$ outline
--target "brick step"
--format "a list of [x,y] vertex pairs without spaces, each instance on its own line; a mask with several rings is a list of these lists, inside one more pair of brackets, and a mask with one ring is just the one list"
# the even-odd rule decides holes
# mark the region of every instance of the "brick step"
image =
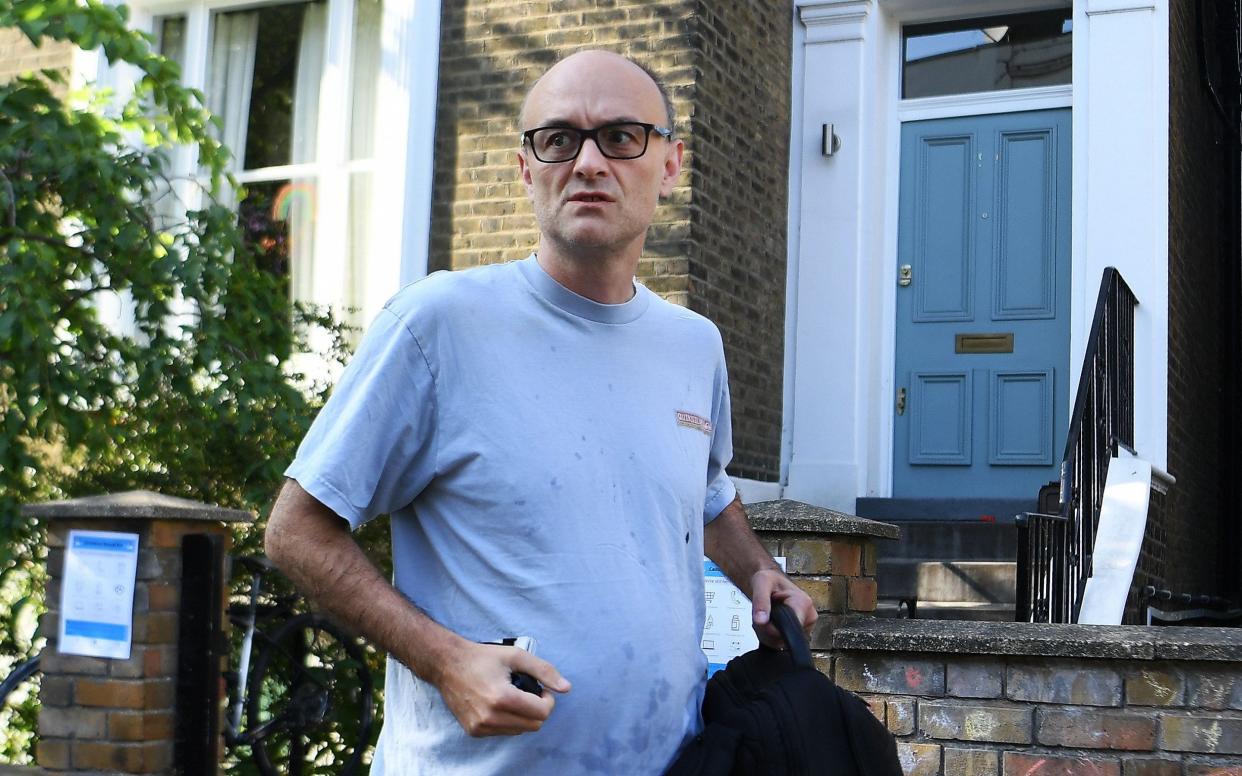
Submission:
[[1009,561],[948,561],[912,559],[906,560],[885,559],[878,562],[876,575],[878,595],[886,599],[916,598],[920,603],[938,601],[962,601],[982,603],[1013,603],[1016,599],[1016,563]]

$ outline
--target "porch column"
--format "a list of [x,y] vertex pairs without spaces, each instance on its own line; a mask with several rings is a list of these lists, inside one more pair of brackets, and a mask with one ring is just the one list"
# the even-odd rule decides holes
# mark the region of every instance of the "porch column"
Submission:
[[[871,110],[882,79],[882,63],[872,61],[864,38],[876,36],[871,0],[802,0],[797,9],[804,36],[801,114],[792,117],[794,129],[803,135],[792,145],[802,153],[791,165],[801,170],[800,230],[790,238],[797,241],[796,264],[791,265],[790,292],[794,322],[789,348],[799,351],[794,359],[792,407],[787,416],[792,432],[785,497],[852,512],[862,477],[865,440],[860,430],[869,426],[859,387],[865,384],[865,355],[859,355],[859,321],[874,325],[876,312],[868,307],[861,266],[868,211],[867,194],[877,183],[865,179],[877,153],[883,153],[884,139],[865,136],[864,111]],[[821,126],[830,122],[842,145],[831,157],[822,155]],[[809,75],[832,74],[829,80]]]
[[1074,7],[1073,197],[1075,212],[1073,231],[1074,264],[1071,339],[1071,400],[1085,350],[1101,276],[1105,266],[1116,266],[1140,301],[1135,316],[1135,446],[1138,454],[1160,469],[1167,469],[1168,281],[1168,220],[1169,33],[1167,0],[1079,0]]

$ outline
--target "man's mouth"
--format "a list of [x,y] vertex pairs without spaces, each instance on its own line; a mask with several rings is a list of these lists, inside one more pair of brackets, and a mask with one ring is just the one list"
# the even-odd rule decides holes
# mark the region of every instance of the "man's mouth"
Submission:
[[568,200],[572,202],[591,203],[604,203],[614,201],[609,197],[603,194],[583,193],[573,195]]

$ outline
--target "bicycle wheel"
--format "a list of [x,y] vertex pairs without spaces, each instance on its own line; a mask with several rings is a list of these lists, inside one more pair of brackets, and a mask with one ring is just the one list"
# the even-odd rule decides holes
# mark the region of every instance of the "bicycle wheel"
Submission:
[[0,684],[0,762],[33,763],[33,758],[39,706],[39,687],[41,682],[40,663],[40,653],[15,666]]
[[19,664],[0,684],[0,705],[4,704],[11,693],[39,671],[41,652]]
[[321,616],[302,613],[283,623],[260,647],[247,686],[247,736],[252,742],[252,753],[260,771],[267,776],[308,776],[315,773],[351,776],[360,772],[361,760],[370,739],[373,705],[371,678],[362,647]]

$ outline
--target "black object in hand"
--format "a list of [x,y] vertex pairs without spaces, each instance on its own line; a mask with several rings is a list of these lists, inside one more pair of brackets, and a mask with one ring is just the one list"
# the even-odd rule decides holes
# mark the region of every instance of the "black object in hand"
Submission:
[[[518,689],[541,697],[544,689],[540,682],[533,677],[525,673],[515,671],[511,673],[511,681]],[[504,644],[516,647],[534,655],[536,647],[536,642],[534,638],[523,636],[503,640]]]
[[533,677],[527,674],[520,672],[511,672],[511,681],[519,690],[540,696],[543,694],[543,687],[541,683]]

